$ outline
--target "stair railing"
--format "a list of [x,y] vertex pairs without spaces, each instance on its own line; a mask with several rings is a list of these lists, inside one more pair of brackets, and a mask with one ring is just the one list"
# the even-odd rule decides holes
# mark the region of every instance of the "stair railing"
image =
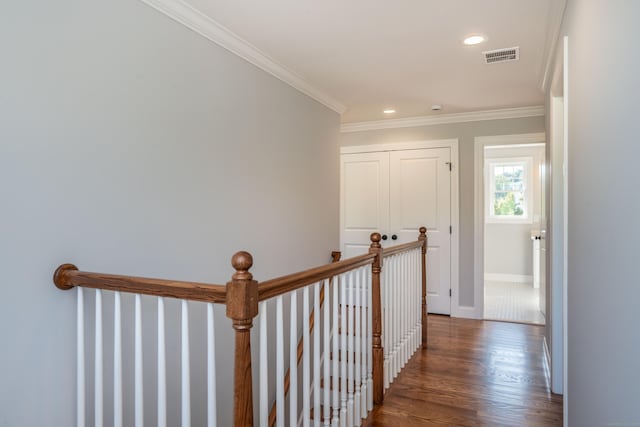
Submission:
[[[382,250],[380,233],[372,233],[369,253],[320,267],[258,283],[249,271],[253,264],[252,256],[246,252],[238,252],[231,258],[235,272],[226,286],[85,272],[70,264],[62,264],[54,274],[54,284],[64,291],[78,286],[77,314],[77,426],[84,427],[86,415],[85,364],[85,308],[83,288],[95,288],[94,403],[93,426],[103,426],[104,416],[102,292],[114,291],[113,382],[113,426],[123,426],[122,335],[120,293],[125,292],[135,295],[134,332],[134,426],[142,427],[144,420],[144,388],[142,370],[142,295],[157,296],[157,426],[167,426],[166,352],[164,297],[181,299],[181,426],[191,426],[189,346],[189,317],[187,300],[207,303],[207,426],[216,426],[215,330],[212,304],[226,304],[226,315],[232,320],[235,337],[233,404],[234,426],[254,426],[253,384],[258,384],[260,400],[257,412],[261,426],[269,426],[269,370],[269,338],[267,301],[275,301],[276,424],[327,426],[359,426],[375,404],[382,403],[385,390],[418,346],[426,347],[426,229],[421,226],[419,240]],[[260,316],[260,379],[254,383],[251,362],[251,330],[255,316]],[[289,308],[289,397],[285,401],[285,301]],[[302,381],[299,387],[298,344],[302,333]],[[390,264],[383,274],[383,259]],[[321,306],[321,291],[325,297],[325,304]],[[299,304],[302,324],[299,329]]]

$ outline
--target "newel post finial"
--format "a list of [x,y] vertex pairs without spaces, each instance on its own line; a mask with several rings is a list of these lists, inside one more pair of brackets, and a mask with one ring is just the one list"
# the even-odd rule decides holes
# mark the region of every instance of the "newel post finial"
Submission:
[[426,257],[428,245],[427,228],[423,226],[419,230],[420,234],[418,240],[422,241],[421,271],[422,299],[421,297],[422,331],[422,348],[427,349],[427,340],[428,336],[427,329],[427,293],[426,270]]
[[233,275],[231,281],[227,283],[226,292],[226,316],[232,319],[235,336],[234,383],[234,426],[253,426],[252,379],[250,329],[253,325],[253,319],[258,313],[258,285],[249,271],[253,264],[253,259],[250,253],[242,251],[233,255],[231,262],[236,271]]
[[380,233],[375,232],[370,235],[371,243],[369,253],[376,255],[372,264],[372,334],[373,388],[373,400],[375,404],[381,404],[383,400],[383,369],[384,359],[381,335],[382,335],[381,295],[380,288],[380,280],[382,265],[383,250],[380,243],[381,239]]

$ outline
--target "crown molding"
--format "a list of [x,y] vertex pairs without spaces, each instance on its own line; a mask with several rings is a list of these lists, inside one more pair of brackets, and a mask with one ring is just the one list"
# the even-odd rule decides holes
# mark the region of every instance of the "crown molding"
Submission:
[[344,105],[310,84],[302,78],[258,49],[254,46],[208,16],[181,0],[139,0],[184,25],[195,32],[261,69],[341,115],[347,109]]
[[346,123],[341,126],[341,132],[346,133],[373,130],[400,128],[436,125],[491,120],[508,119],[541,116],[544,116],[545,110],[543,106],[533,106],[531,107],[523,107],[480,111],[464,113],[455,113],[430,116],[423,116],[395,119],[390,119],[373,121]]

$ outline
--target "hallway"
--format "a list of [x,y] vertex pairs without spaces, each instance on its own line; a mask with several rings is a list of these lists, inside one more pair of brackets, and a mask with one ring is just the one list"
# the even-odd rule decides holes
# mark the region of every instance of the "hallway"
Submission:
[[463,319],[432,315],[429,318],[429,350],[416,353],[386,393],[383,406],[375,408],[363,426],[410,426],[430,425],[453,426],[562,426],[562,396],[550,394],[549,371],[543,355],[543,328],[539,326]]

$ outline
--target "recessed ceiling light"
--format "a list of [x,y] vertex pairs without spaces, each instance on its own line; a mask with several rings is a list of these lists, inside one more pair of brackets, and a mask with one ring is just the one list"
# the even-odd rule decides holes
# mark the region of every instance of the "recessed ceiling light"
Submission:
[[383,110],[383,113],[386,114],[392,114],[396,112],[396,110],[394,109],[387,109]]
[[434,111],[438,111],[442,110],[442,106],[438,104],[435,104],[431,106],[431,109]]
[[476,35],[470,35],[466,37],[462,42],[466,45],[474,45],[479,44],[487,40],[484,36],[475,34]]

